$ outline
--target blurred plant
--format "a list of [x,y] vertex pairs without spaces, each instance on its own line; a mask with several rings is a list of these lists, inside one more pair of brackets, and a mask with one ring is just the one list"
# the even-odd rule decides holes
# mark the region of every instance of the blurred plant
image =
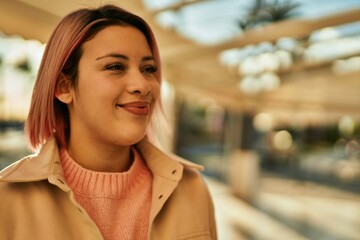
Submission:
[[247,30],[255,27],[274,22],[280,21],[291,18],[297,14],[295,11],[300,5],[300,3],[295,3],[290,0],[281,1],[277,0],[272,1],[260,0],[255,0],[254,4],[250,8],[245,19],[239,21],[239,25],[242,30]]
[[30,72],[31,70],[30,64],[28,60],[29,59],[24,59],[16,63],[15,67],[20,70],[27,72]]

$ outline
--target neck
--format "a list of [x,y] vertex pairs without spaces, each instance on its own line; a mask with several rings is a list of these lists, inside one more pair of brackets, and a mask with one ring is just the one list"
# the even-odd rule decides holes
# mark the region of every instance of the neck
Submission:
[[133,156],[131,153],[131,146],[93,146],[75,141],[70,141],[68,147],[68,152],[71,158],[84,168],[95,171],[104,172],[123,172],[128,171],[133,161]]

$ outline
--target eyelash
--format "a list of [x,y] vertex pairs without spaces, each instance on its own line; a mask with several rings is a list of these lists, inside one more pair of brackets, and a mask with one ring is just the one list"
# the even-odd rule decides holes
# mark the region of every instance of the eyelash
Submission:
[[104,70],[105,69],[106,70],[121,71],[125,70],[125,66],[122,64],[112,64],[105,66]]
[[146,73],[150,73],[150,74],[158,72],[157,71],[157,66],[146,66],[144,70]]
[[[112,64],[105,66],[104,70],[117,71],[123,71],[125,70],[125,66],[122,64]],[[158,66],[153,66],[149,65],[151,66],[145,66],[142,71],[143,72],[150,74],[155,73],[156,73],[158,68],[156,67]]]

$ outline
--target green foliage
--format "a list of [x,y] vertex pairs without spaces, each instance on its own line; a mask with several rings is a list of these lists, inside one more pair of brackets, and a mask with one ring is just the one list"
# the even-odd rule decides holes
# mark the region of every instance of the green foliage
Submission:
[[296,16],[296,10],[300,5],[299,3],[295,3],[290,0],[284,1],[275,0],[270,2],[265,0],[256,0],[249,10],[245,19],[238,22],[241,29],[246,30],[262,25],[284,20]]

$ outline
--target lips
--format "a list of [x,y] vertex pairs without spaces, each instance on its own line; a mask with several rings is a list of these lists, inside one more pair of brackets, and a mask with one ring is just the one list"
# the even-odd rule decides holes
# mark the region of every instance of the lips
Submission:
[[119,107],[131,113],[136,115],[143,116],[149,115],[150,111],[150,103],[145,101],[134,101],[136,102],[132,102],[121,104],[117,104],[117,107]]

